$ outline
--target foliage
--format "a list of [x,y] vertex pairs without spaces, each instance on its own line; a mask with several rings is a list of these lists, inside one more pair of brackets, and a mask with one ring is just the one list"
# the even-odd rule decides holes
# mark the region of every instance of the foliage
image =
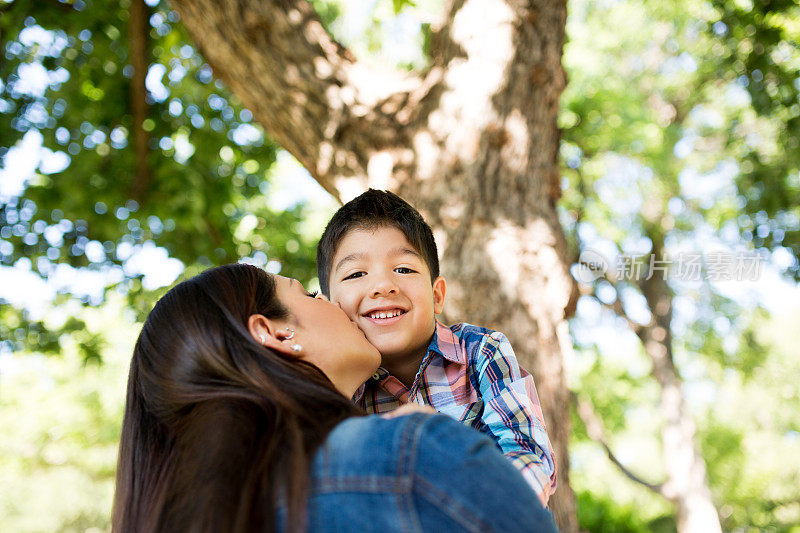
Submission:
[[[152,286],[133,260],[149,246],[161,247],[191,275],[208,266],[246,257],[309,282],[314,279],[313,244],[327,213],[275,198],[285,175],[278,149],[208,68],[165,1],[148,1],[148,117],[150,185],[137,194],[130,105],[129,1],[0,1],[0,43],[5,60],[0,65],[0,165],[8,166],[13,146],[41,134],[46,156],[21,192],[0,199],[0,265],[27,265],[50,281],[64,268],[93,272],[109,286],[100,299],[62,286],[60,297],[40,316],[7,304],[0,306],[0,455],[0,516],[12,531],[107,529],[126,366],[138,319],[164,289]],[[798,100],[797,3],[784,0],[758,3],[728,0],[569,2],[569,38],[564,61],[570,80],[562,101],[563,220],[577,256],[581,244],[627,254],[647,254],[660,239],[675,253],[700,250],[709,243],[743,250],[764,247],[788,273],[798,276]],[[790,319],[762,317],[714,284],[674,282],[674,347],[698,426],[698,441],[707,463],[709,480],[726,529],[767,528],[790,531],[800,508],[793,491],[800,473],[797,412],[785,406],[798,402],[797,333]],[[649,480],[660,480],[658,394],[638,339],[601,311],[600,303],[582,300],[573,327],[577,350],[571,376],[573,388],[591,397],[610,434],[611,445],[626,464]],[[617,472],[575,419],[571,478],[578,496],[580,523],[588,531],[671,531],[676,523],[670,505]],[[404,69],[428,65],[425,47],[440,1],[379,0],[363,10],[365,22],[352,32],[345,23],[349,5],[336,0],[313,0],[324,24],[360,58],[390,61]],[[620,299],[632,317],[649,318],[635,286],[599,284],[598,295],[608,304]],[[396,41],[399,27],[415,18],[415,29],[401,47]],[[79,310],[74,298],[97,307]],[[29,80],[47,76],[41,90]],[[613,333],[595,333],[598,323]]]
[[[741,239],[757,247],[791,253],[795,257],[782,267],[796,278],[800,265],[796,239],[800,228],[800,179],[797,150],[792,149],[800,119],[797,75],[800,59],[793,21],[798,8],[795,2],[768,2],[760,5],[770,16],[753,11],[746,16],[734,1],[709,4],[689,1],[679,4],[620,2],[609,8],[572,3],[568,25],[573,27],[564,58],[571,75],[563,100],[562,124],[566,138],[562,153],[570,182],[563,205],[602,232],[614,231],[606,223],[613,219],[618,227],[633,222],[643,200],[656,191],[663,200],[672,199],[669,209],[651,209],[650,218],[660,214],[659,225],[649,222],[649,231],[695,234],[700,222],[740,230]],[[594,17],[635,20],[613,36],[602,29],[593,33]],[[617,194],[626,199],[623,218],[613,218],[609,198]],[[582,203],[593,189],[605,195],[602,202]],[[610,171],[618,176],[617,181],[601,185],[596,180]],[[629,244],[642,235],[625,233]],[[732,181],[738,196],[725,184]],[[606,234],[613,240],[623,234]],[[650,31],[636,32],[646,26]]]
[[[756,142],[748,141],[747,136],[755,133],[741,127],[746,120],[739,118],[729,123],[732,142],[737,145],[742,168],[741,176],[737,183],[740,191],[746,199],[746,215],[739,224],[742,230],[750,233],[756,246],[785,247],[790,248],[796,257],[800,257],[800,152],[800,84],[797,80],[800,69],[800,28],[796,25],[800,14],[800,4],[795,0],[773,0],[761,2],[743,2],[728,0],[714,0],[712,4],[719,18],[711,27],[718,40],[713,46],[717,75],[728,80],[735,78],[748,91],[753,110],[764,123],[774,125],[774,138]],[[800,267],[796,264],[789,270],[800,280]]]
[[760,529],[773,528],[780,531],[796,531],[796,525],[800,523],[800,500],[795,489],[800,475],[800,413],[790,407],[800,401],[800,385],[794,377],[800,372],[800,353],[795,325],[800,315],[796,307],[793,312],[770,319],[757,317],[750,329],[761,343],[769,348],[768,354],[757,367],[743,373],[722,370],[717,383],[719,400],[708,407],[702,417],[701,429],[703,450],[708,462],[709,477],[722,503],[721,512],[726,528],[732,530],[747,525]]
[[132,346],[138,327],[125,312],[123,299],[116,295],[101,308],[83,310],[80,318],[92,334],[114,339],[103,351],[103,364],[85,363],[75,341],[66,342],[58,359],[23,353],[0,356],[0,485],[0,514],[3,518],[3,530],[23,533],[30,531],[80,531],[108,529],[127,371]]
[[[719,252],[739,253],[761,247],[761,257],[785,258],[779,267],[797,277],[797,251],[790,237],[797,228],[797,191],[792,189],[797,171],[794,154],[783,147],[783,134],[793,127],[792,114],[755,92],[758,84],[747,84],[722,50],[744,45],[739,37],[720,43],[720,8],[702,2],[660,3],[628,1],[603,4],[571,1],[564,63],[571,79],[562,99],[564,189],[562,218],[575,251],[596,250],[608,257],[612,274],[622,257],[644,258],[663,247],[674,268],[684,257],[699,256],[702,264],[695,278],[672,272],[668,285],[673,304],[671,346],[684,383],[686,400],[699,422],[698,442],[708,465],[709,482],[727,530],[753,525],[784,529],[795,519],[792,500],[785,495],[794,474],[793,446],[778,438],[786,427],[752,432],[734,417],[721,422],[722,407],[737,390],[736,405],[772,397],[770,381],[759,375],[775,358],[766,347],[770,340],[757,334],[764,315],[743,294],[747,279],[719,284],[712,275],[710,257]],[[611,447],[631,470],[652,483],[663,481],[664,474],[654,457],[660,456],[658,396],[639,340],[624,321],[601,306],[619,304],[632,322],[644,324],[652,318],[638,283],[616,272],[616,283],[593,282],[595,299],[582,298],[571,327],[576,339],[575,389],[592,400],[608,431]],[[594,514],[582,511],[581,521],[588,529],[603,528],[613,514],[602,511],[604,498],[613,499],[620,510],[633,503],[629,524],[646,523],[660,516],[658,499],[617,472],[611,490],[593,478],[612,476],[597,463],[606,459],[597,447],[590,451],[582,422],[576,421],[573,450],[574,485],[590,492]],[[759,473],[752,443],[764,438],[789,467],[786,475]],[[774,92],[796,95],[797,69],[791,74],[770,77]],[[796,49],[771,41],[764,44],[782,49],[789,67],[800,58]],[[776,18],[785,21],[796,6],[772,3]],[[754,180],[765,194],[760,201],[747,191]],[[730,18],[725,34],[747,31]],[[758,153],[771,155],[759,166],[749,164]],[[769,172],[784,185],[778,187],[758,172]],[[775,496],[755,488],[775,484]],[[768,194],[774,210],[762,212]],[[625,26],[611,25],[608,20],[626,20]],[[753,233],[753,220],[764,226]]]
[[[800,519],[800,503],[795,490],[800,475],[800,413],[790,407],[800,399],[800,386],[795,378],[798,373],[800,336],[795,325],[800,317],[800,308],[793,304],[782,316],[755,315],[748,328],[764,351],[756,367],[746,372],[726,367],[723,361],[711,361],[707,375],[690,381],[685,387],[706,398],[692,402],[698,424],[698,441],[706,462],[709,481],[726,531],[752,529],[794,532]],[[575,416],[574,421],[571,480],[579,489],[579,517],[582,527],[589,531],[674,529],[674,519],[662,500],[629,480],[610,464],[603,452],[588,439],[580,419]],[[663,475],[653,459],[658,453],[658,417],[653,415],[653,404],[636,405],[626,397],[625,379],[619,380],[605,372],[600,378],[593,375],[600,366],[591,363],[594,357],[610,356],[597,351],[578,352],[576,372],[580,375],[581,390],[591,392],[597,411],[607,422],[610,445],[627,466],[649,481],[658,481]],[[603,400],[609,396],[620,398],[623,404],[624,423],[616,423],[619,407]],[[745,346],[742,351],[745,358],[749,349]]]
[[590,492],[585,491],[576,494],[579,522],[583,530],[599,533],[651,533],[676,531],[674,521],[670,516],[658,517],[645,522],[632,504],[621,504],[611,497],[598,497]]
[[[0,264],[10,266],[25,258],[37,274],[48,279],[63,265],[100,272],[130,295],[132,305],[152,300],[130,258],[153,243],[189,268],[231,262],[247,256],[262,265],[274,259],[305,283],[315,276],[313,238],[302,228],[306,214],[303,204],[273,207],[268,200],[277,148],[252,121],[252,116],[211,72],[179,24],[177,15],[162,2],[149,9],[147,118],[143,125],[149,136],[149,183],[137,183],[132,136],[129,1],[95,0],[66,3],[17,0],[1,6],[0,43],[6,59],[0,66],[0,156],[25,136],[40,134],[47,158],[39,164],[37,173],[21,193],[0,201]],[[16,350],[24,344],[39,351],[53,351],[52,337],[30,335],[14,341]],[[33,82],[38,76],[44,80],[40,87]],[[25,315],[23,321],[36,321]]]

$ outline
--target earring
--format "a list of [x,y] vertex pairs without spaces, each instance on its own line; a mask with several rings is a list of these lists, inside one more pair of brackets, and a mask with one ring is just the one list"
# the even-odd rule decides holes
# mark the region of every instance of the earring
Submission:
[[289,333],[285,338],[285,340],[289,340],[293,338],[294,338],[295,332],[295,331],[293,328],[287,327],[287,331],[289,331]]
[[266,335],[262,333],[259,337],[262,344],[265,344],[266,342]]
[[293,352],[298,353],[301,351],[302,351],[302,346],[299,344],[294,344],[290,347]]

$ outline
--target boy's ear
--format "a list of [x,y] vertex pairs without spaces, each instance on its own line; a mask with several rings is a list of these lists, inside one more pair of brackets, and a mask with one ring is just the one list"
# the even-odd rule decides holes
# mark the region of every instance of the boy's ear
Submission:
[[291,342],[284,342],[291,339],[293,335],[293,331],[287,328],[286,325],[280,324],[276,321],[268,319],[264,316],[260,314],[254,314],[249,317],[248,322],[248,329],[251,335],[256,342],[261,345],[282,353],[292,355],[298,355],[290,348]]
[[445,298],[446,288],[446,284],[445,280],[443,276],[439,276],[434,280],[433,285],[434,314],[439,314],[442,312]]

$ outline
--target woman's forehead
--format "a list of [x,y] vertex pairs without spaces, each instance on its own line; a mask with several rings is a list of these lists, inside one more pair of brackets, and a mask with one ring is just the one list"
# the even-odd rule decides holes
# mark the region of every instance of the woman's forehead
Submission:
[[295,279],[279,275],[274,275],[278,283],[285,288],[293,290],[303,290],[302,284]]

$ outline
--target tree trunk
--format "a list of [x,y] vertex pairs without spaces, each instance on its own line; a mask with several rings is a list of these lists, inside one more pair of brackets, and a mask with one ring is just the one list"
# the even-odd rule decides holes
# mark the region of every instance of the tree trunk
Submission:
[[559,486],[550,504],[562,532],[577,531],[574,498],[569,483],[568,439],[570,432],[569,399],[564,376],[561,343],[569,342],[566,321],[578,292],[569,273],[565,239],[555,209],[560,192],[557,159],[559,140],[557,125],[558,101],[566,81],[561,64],[566,14],[564,1],[451,0],[433,38],[433,66],[420,77],[394,72],[376,72],[359,63],[324,31],[312,8],[301,0],[172,0],[218,78],[223,79],[279,144],[293,154],[322,186],[343,201],[350,199],[369,186],[396,191],[417,206],[434,229],[448,286],[447,320],[465,321],[501,330],[508,336],[523,365],[534,374],[557,460]]
[[[681,380],[674,363],[672,351],[671,323],[672,315],[672,294],[662,273],[656,272],[640,282],[640,287],[653,316],[650,324],[642,327],[637,332],[653,364],[653,374],[660,386],[661,392],[660,406],[663,418],[662,447],[667,479],[660,492],[676,506],[678,518],[678,530],[683,533],[712,533],[721,531],[718,514],[711,498],[706,475],[705,462],[695,446],[695,428],[691,413],[687,409],[681,390]],[[653,257],[658,261],[665,261],[663,238],[657,232],[649,232],[653,247]]]

